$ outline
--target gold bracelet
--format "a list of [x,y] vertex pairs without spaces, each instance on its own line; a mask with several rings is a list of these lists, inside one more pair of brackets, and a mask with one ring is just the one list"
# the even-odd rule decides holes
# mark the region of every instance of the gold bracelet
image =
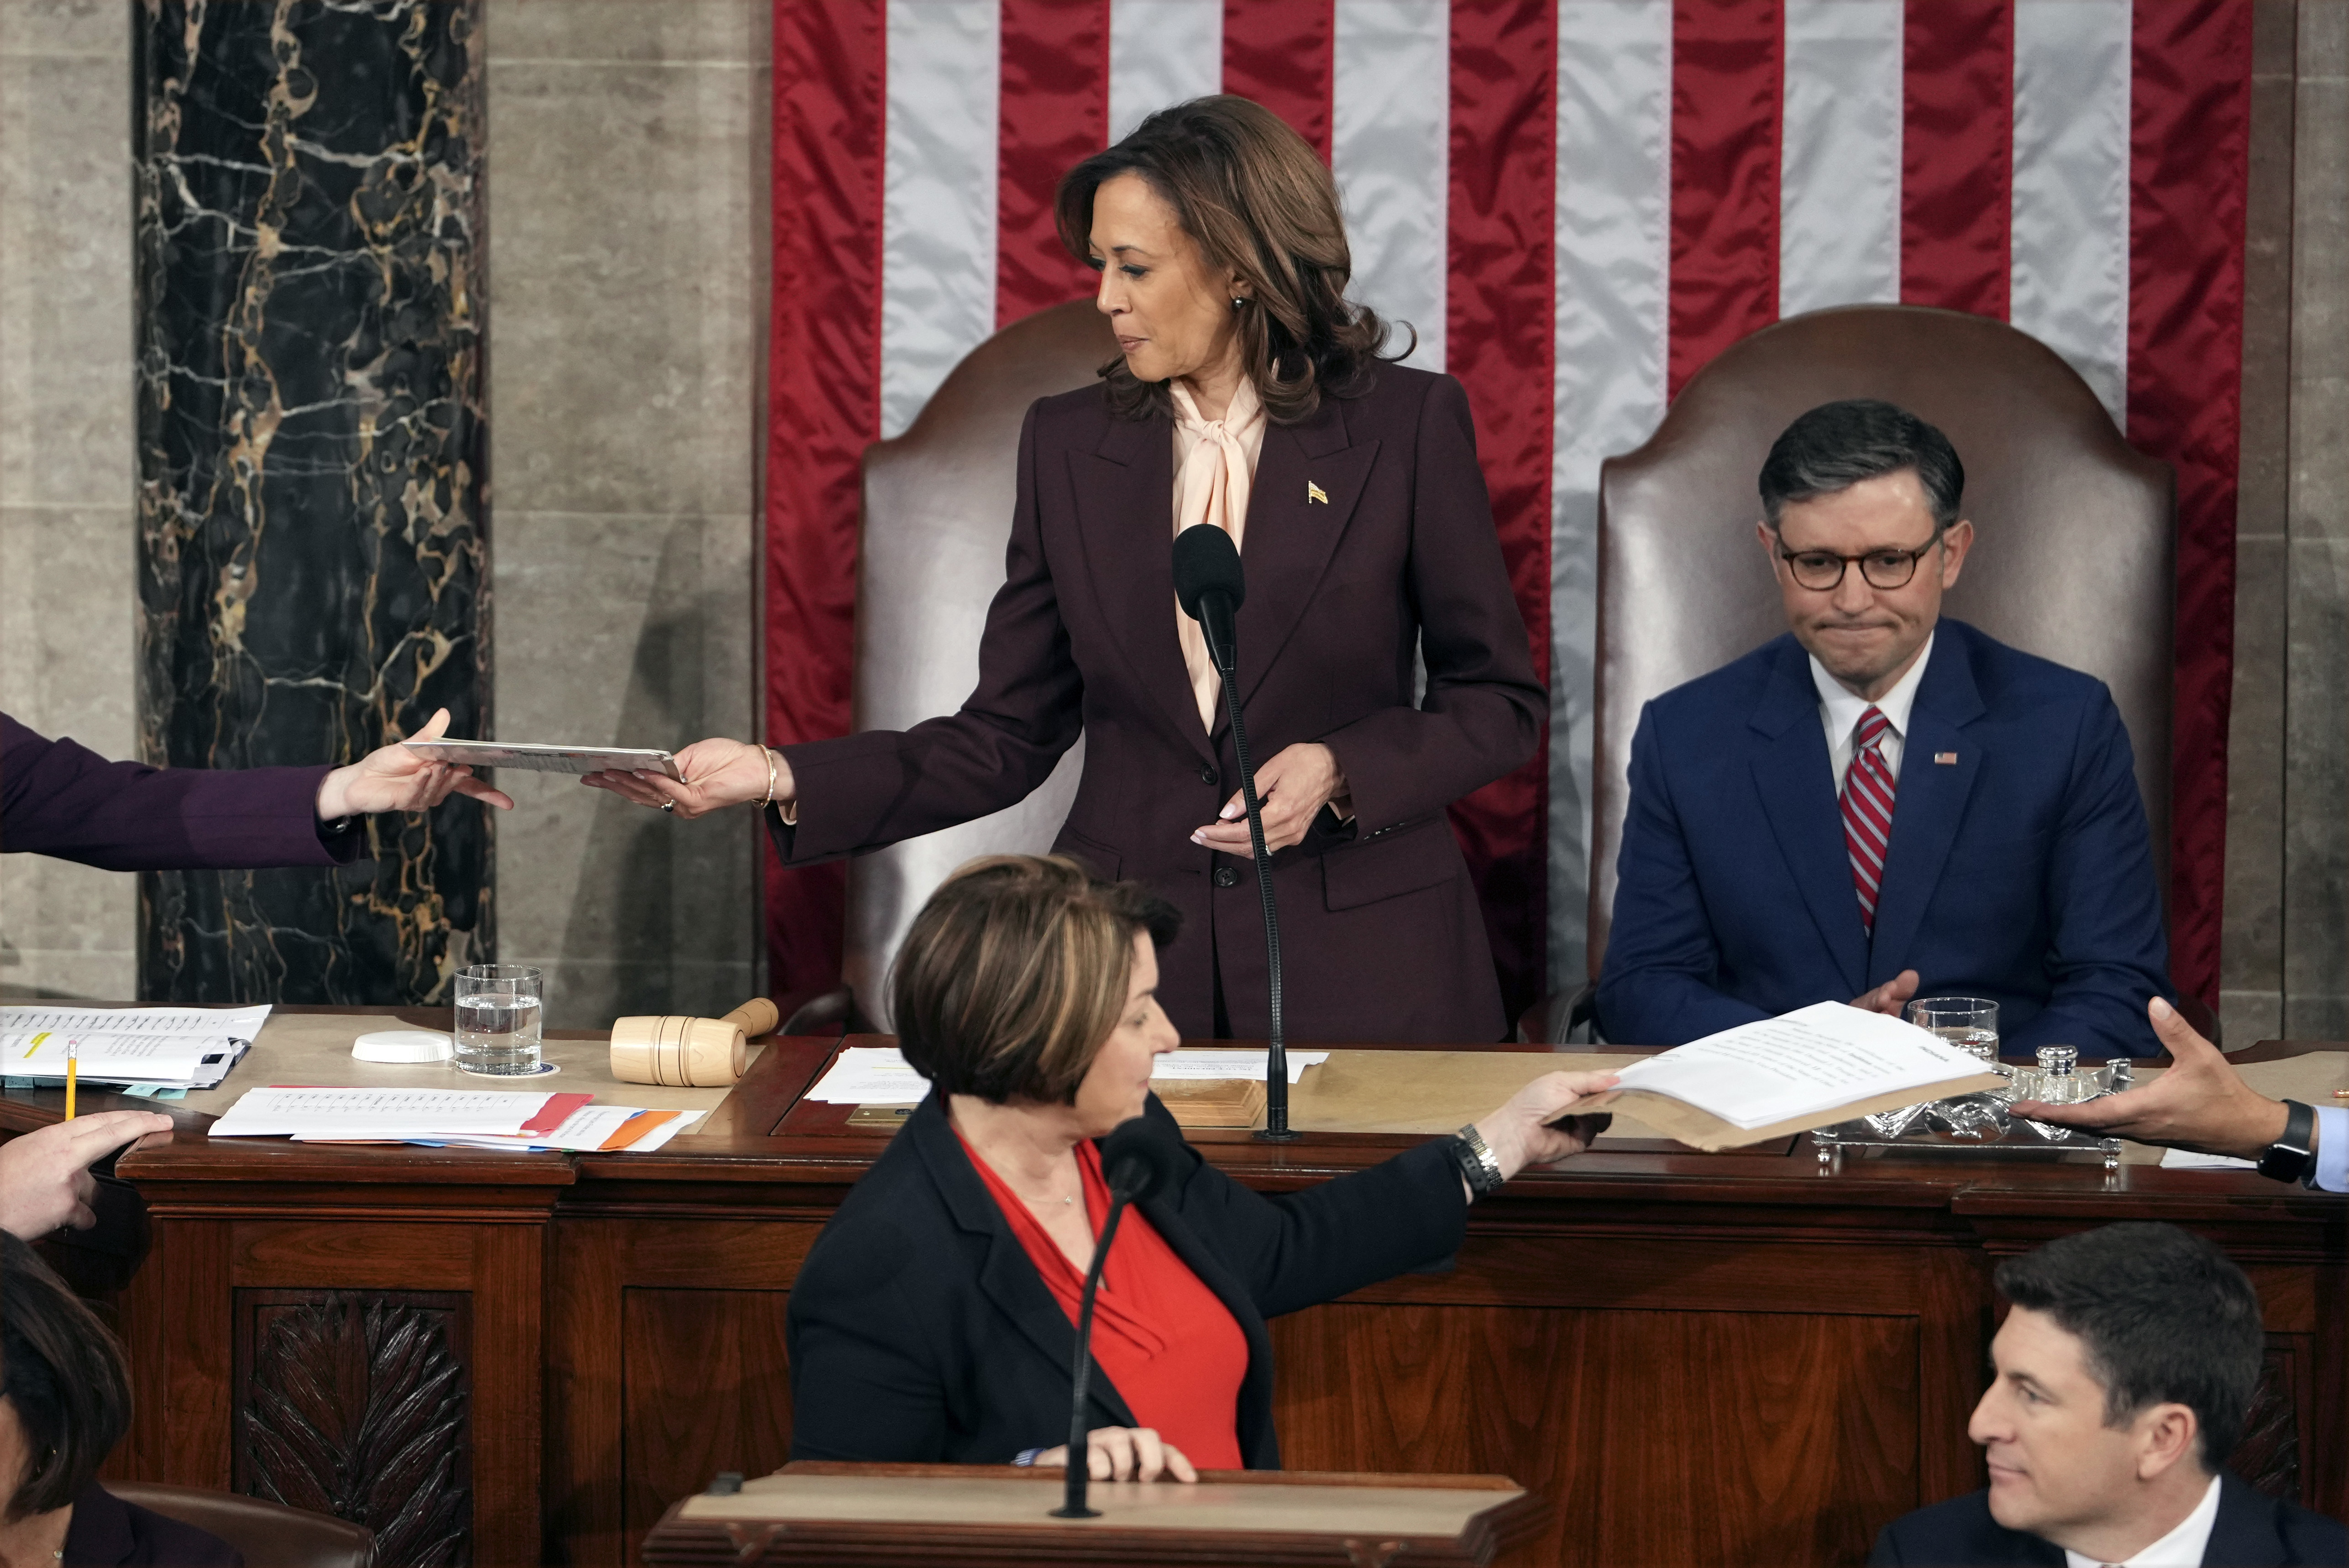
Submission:
[[769,781],[765,799],[760,803],[762,810],[772,806],[778,780],[776,752],[762,745],[761,748],[767,760]]

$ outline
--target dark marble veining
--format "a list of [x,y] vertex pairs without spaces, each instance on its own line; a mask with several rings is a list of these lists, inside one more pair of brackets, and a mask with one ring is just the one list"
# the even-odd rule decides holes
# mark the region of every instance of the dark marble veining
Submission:
[[[481,0],[136,0],[134,59],[141,749],[150,762],[212,768],[348,760],[413,730],[446,705],[459,737],[490,733],[483,339]],[[335,871],[150,874],[141,881],[140,991],[151,1000],[387,1003],[446,999],[450,973],[492,950],[492,830],[483,808],[459,797],[430,814],[374,820],[374,858]]]

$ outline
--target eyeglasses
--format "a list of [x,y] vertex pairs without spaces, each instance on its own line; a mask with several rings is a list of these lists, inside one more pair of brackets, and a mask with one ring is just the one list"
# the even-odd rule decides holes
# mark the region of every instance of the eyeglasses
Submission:
[[1839,587],[1848,565],[1859,563],[1866,583],[1879,590],[1894,590],[1907,585],[1912,580],[1918,562],[1942,542],[1939,533],[1925,544],[1913,550],[1878,549],[1853,556],[1823,551],[1788,551],[1781,547],[1778,552],[1797,584],[1810,591],[1827,592]]

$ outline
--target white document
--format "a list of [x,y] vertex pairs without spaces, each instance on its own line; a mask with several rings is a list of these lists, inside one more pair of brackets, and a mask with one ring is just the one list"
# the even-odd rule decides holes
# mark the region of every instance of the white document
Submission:
[[1932,1099],[1932,1086],[1979,1075],[1986,1069],[1980,1057],[1903,1020],[1829,1001],[1706,1037],[1618,1070],[1619,1087],[1653,1091],[1683,1101],[1744,1130],[1760,1127],[1898,1090],[1918,1089],[1920,1099]]
[[[1219,1080],[1268,1081],[1267,1052],[1259,1049],[1185,1049],[1156,1057],[1152,1073],[1153,1080]],[[1285,1057],[1288,1082],[1294,1087],[1300,1081],[1307,1068],[1327,1060],[1328,1051],[1288,1050]]]
[[2214,1170],[2257,1170],[2256,1161],[2178,1149],[2164,1150],[2159,1164],[2166,1169]]
[[0,1007],[0,1068],[10,1077],[63,1079],[69,1048],[79,1078],[92,1081],[156,1083],[180,1087],[208,1088],[218,1083],[260,1031],[271,1010],[267,1005],[229,1009],[187,1008],[97,1008],[34,1005]]
[[[632,1119],[647,1113],[639,1107],[590,1105],[576,1109],[559,1127],[547,1134],[523,1134],[512,1137],[452,1137],[432,1140],[451,1146],[503,1149],[521,1150],[552,1150],[578,1152],[596,1152]],[[659,1148],[685,1128],[700,1120],[706,1112],[678,1111],[616,1152],[630,1153],[649,1152]]]
[[[843,1050],[833,1065],[804,1097],[811,1102],[859,1105],[916,1104],[928,1094],[929,1083],[905,1063],[901,1052],[891,1047],[851,1047]],[[1266,1081],[1266,1053],[1259,1049],[1188,1049],[1157,1057],[1152,1074],[1154,1079]],[[1288,1080],[1295,1086],[1308,1068],[1327,1060],[1328,1051],[1290,1051],[1287,1053]]]
[[552,1093],[385,1088],[264,1088],[248,1090],[210,1129],[212,1138],[290,1136],[313,1140],[399,1140],[473,1135],[520,1135],[525,1124],[543,1109]]
[[893,1047],[850,1047],[843,1050],[834,1063],[804,1098],[812,1102],[853,1105],[916,1104],[927,1097],[929,1082],[906,1064],[900,1051]]

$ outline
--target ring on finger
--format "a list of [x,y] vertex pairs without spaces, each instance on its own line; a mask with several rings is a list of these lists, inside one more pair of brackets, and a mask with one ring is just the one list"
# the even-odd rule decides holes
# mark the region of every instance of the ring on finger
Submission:
[[659,807],[664,813],[674,813],[676,807],[676,801],[664,799]]

